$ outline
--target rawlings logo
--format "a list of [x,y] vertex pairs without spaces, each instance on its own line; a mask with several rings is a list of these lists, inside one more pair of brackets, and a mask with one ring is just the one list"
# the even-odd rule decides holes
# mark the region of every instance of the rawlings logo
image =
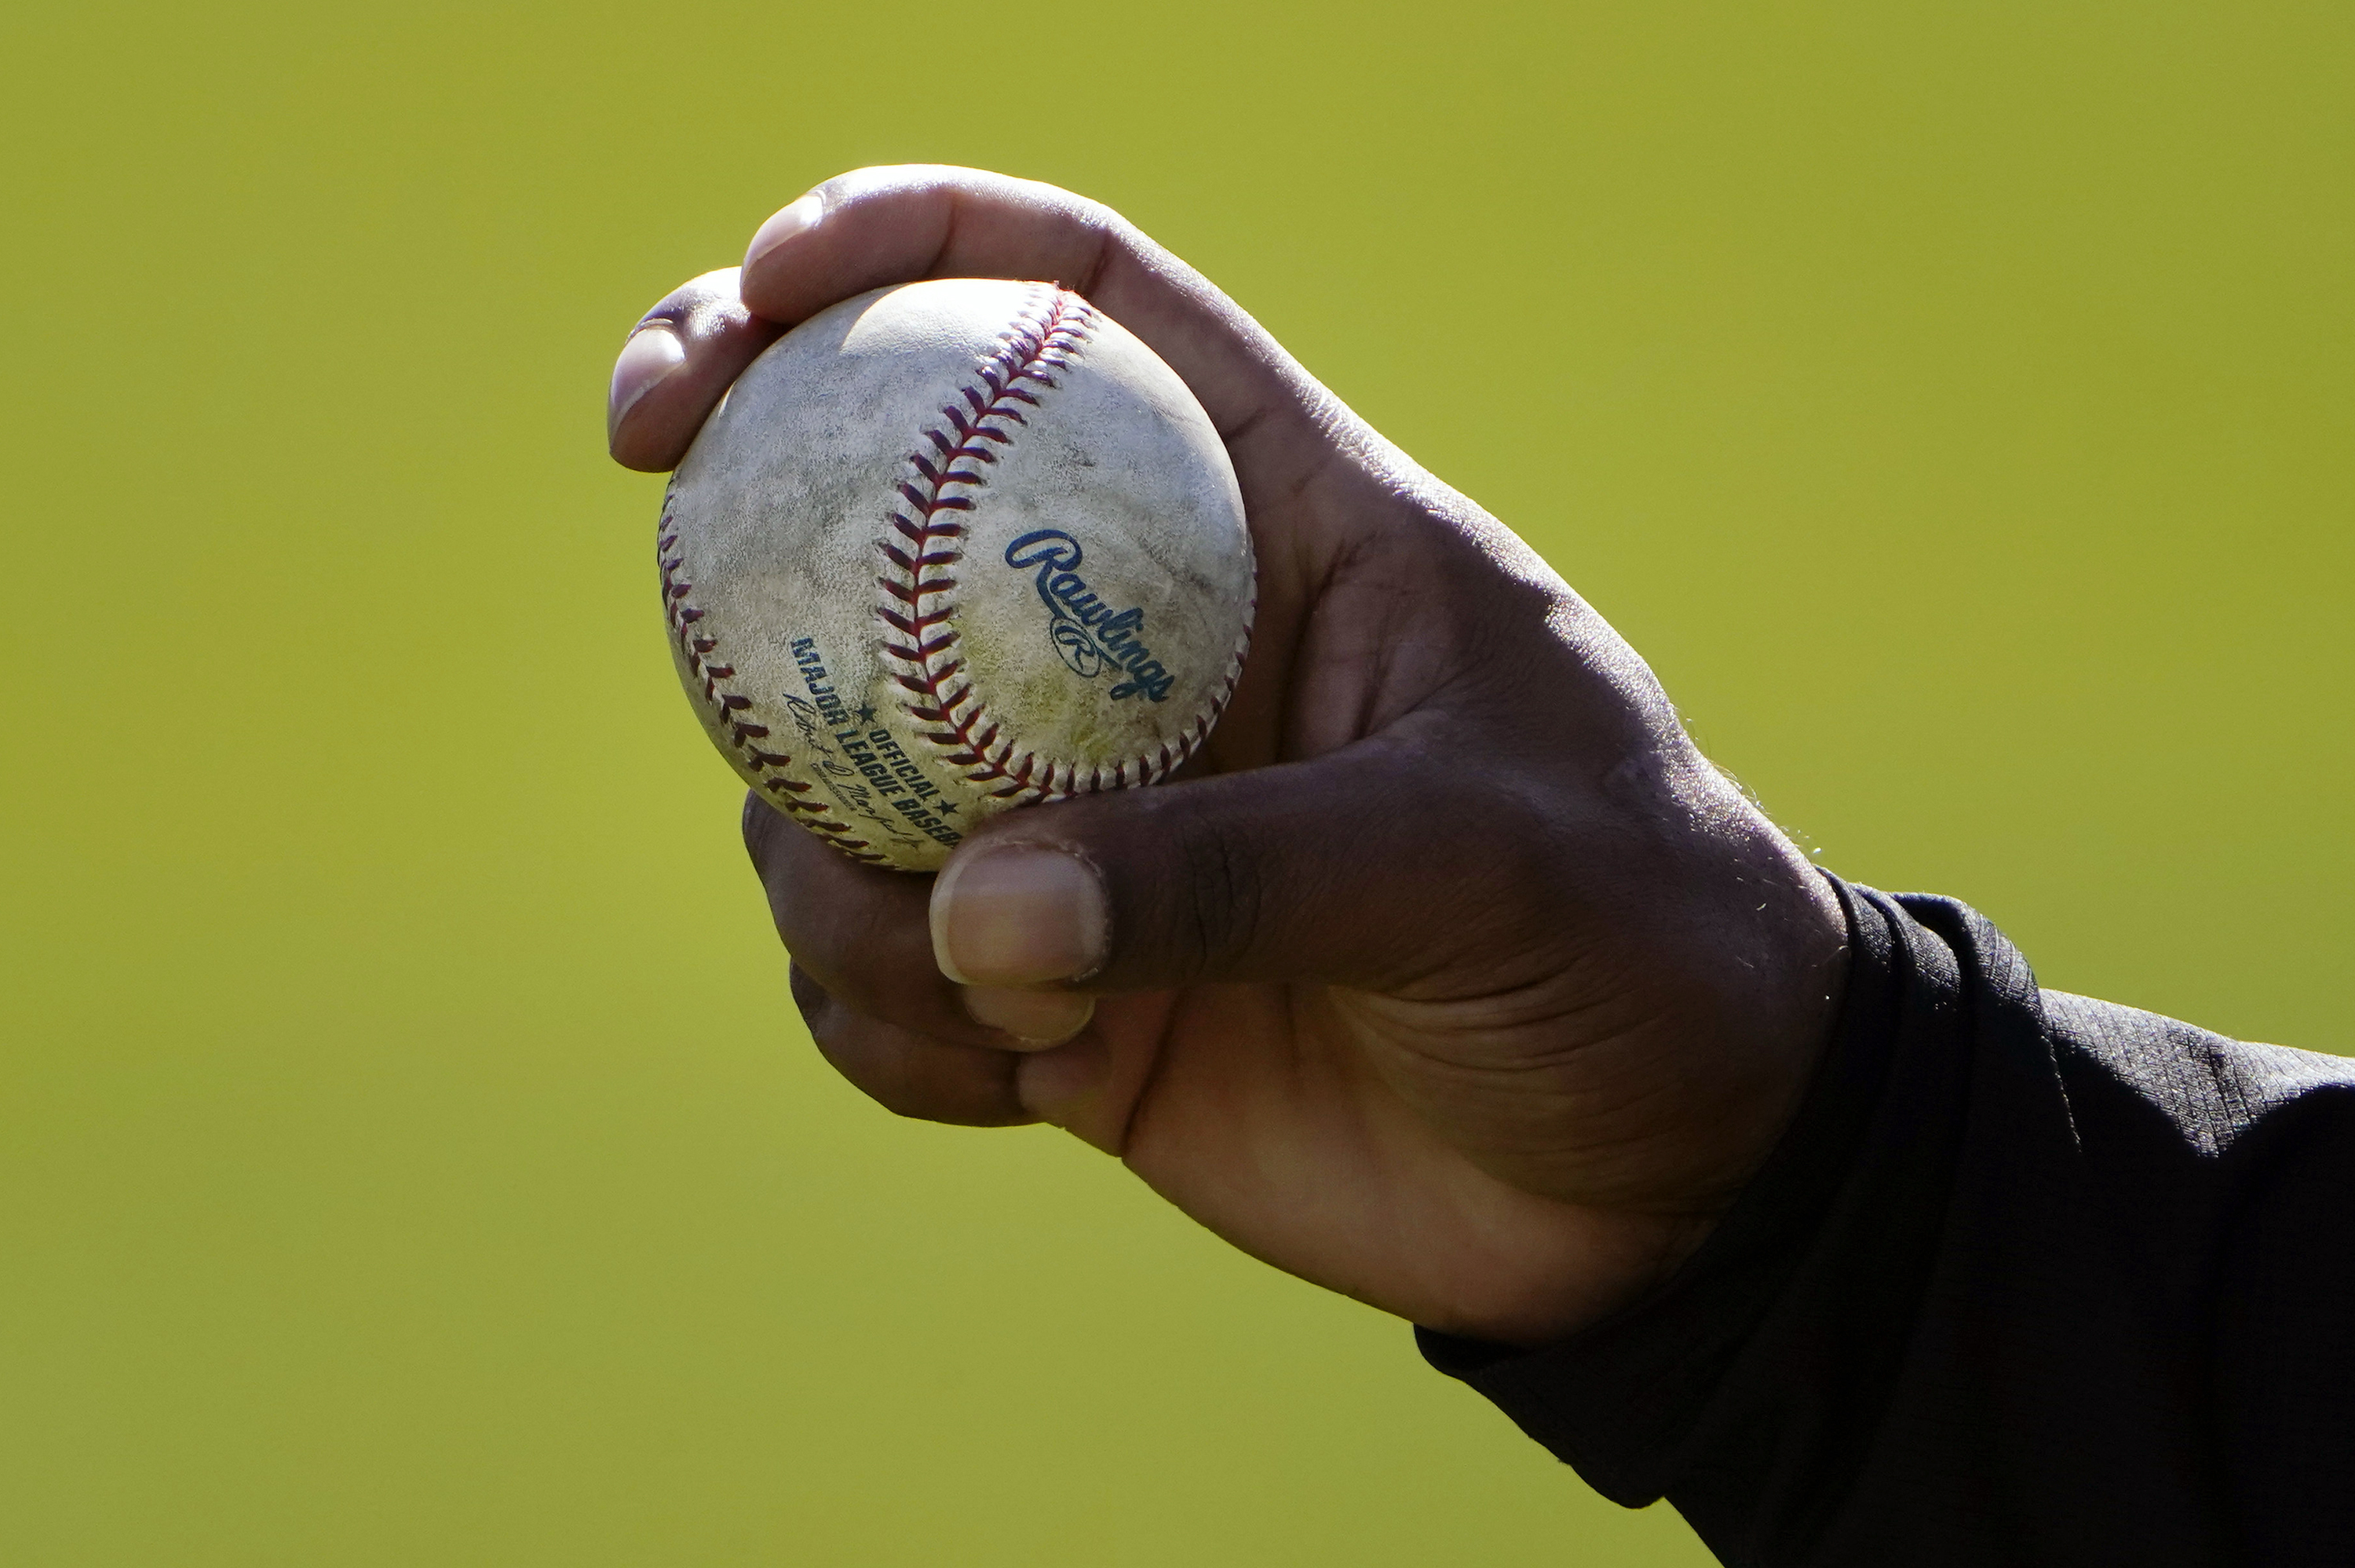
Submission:
[[1157,704],[1167,697],[1174,680],[1141,639],[1145,613],[1135,607],[1114,612],[1103,603],[1078,571],[1083,553],[1077,540],[1060,530],[1046,529],[1025,534],[1007,546],[1003,558],[1010,568],[1036,570],[1036,589],[1050,616],[1050,638],[1062,662],[1082,679],[1092,679],[1108,667],[1119,672],[1108,695],[1115,701],[1141,693]]

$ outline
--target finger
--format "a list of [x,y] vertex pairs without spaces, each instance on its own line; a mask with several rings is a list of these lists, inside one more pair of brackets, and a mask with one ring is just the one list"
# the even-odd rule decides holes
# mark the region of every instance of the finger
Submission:
[[793,993],[820,1052],[829,1064],[863,1092],[896,1114],[932,1121],[972,1126],[1019,1125],[1039,1119],[1021,1102],[1016,1084],[1020,1057],[1005,1051],[943,1043],[864,1014],[835,999],[796,962],[792,970]]
[[943,978],[932,959],[925,927],[929,879],[853,862],[749,793],[742,820],[746,846],[765,890],[776,929],[796,965],[837,1005],[861,1016],[947,1044],[1008,1050],[1018,1040],[975,1019],[964,1003],[959,987]]
[[648,472],[676,468],[705,419],[738,376],[783,331],[774,322],[752,315],[739,298],[737,268],[706,273],[672,292],[642,317],[618,356],[608,394],[609,451],[622,465]]
[[1469,983],[1489,993],[1539,978],[1534,969],[1560,960],[1562,910],[1576,907],[1579,887],[1610,873],[1612,829],[1535,804],[1545,798],[1530,781],[1516,786],[1505,766],[1471,767],[1455,748],[1374,739],[1307,761],[1032,808],[992,821],[958,849],[932,887],[928,913],[935,961],[949,977],[966,983],[1108,994],[1220,981],[1305,979],[1412,995]]
[[[826,182],[769,219],[755,235],[743,267],[742,297],[752,311],[775,322],[795,323],[826,306],[868,290],[926,278],[980,277],[1056,281],[1083,295],[1153,347],[1189,386],[1243,465],[1242,442],[1266,452],[1289,452],[1293,465],[1314,461],[1328,444],[1282,440],[1262,428],[1272,421],[1295,432],[1336,411],[1332,400],[1268,334],[1218,289],[1109,208],[1052,186],[974,170],[940,165],[904,165],[858,170]],[[1294,478],[1290,471],[1266,476],[1273,484]]]
[[1108,1154],[1123,1154],[1138,1105],[1156,1073],[1178,996],[1164,991],[1103,999],[1089,1029],[1066,1044],[1017,1057],[1015,1086],[1022,1105],[1039,1118],[1071,1132]]

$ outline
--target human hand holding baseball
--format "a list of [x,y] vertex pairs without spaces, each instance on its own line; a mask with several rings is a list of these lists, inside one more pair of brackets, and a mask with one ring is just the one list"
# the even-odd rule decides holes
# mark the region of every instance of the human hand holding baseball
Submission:
[[898,1112],[961,1124],[1050,1121],[1106,1150],[1206,1226],[1275,1266],[1434,1329],[1526,1345],[1567,1334],[1644,1293],[1696,1246],[1784,1127],[1828,1027],[1845,941],[1839,906],[1802,855],[1696,751],[1643,662],[1515,535],[1368,429],[1217,289],[1106,209],[1050,187],[954,168],[865,170],[828,182],[763,225],[741,270],[698,278],[649,312],[615,367],[609,429],[616,460],[645,471],[675,466],[731,380],[785,327],[863,290],[932,276],[1059,280],[1142,338],[1188,382],[1230,448],[1259,556],[1254,650],[1225,716],[1178,781],[1012,811],[975,828],[935,879],[853,863],[754,799],[744,831],[793,964],[793,991],[830,1063]]

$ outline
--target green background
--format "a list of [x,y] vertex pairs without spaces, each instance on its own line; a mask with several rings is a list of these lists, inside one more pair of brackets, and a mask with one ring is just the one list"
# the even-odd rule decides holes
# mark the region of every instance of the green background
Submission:
[[19,1564],[1684,1563],[1706,1557],[1668,1509],[1622,1513],[1416,1359],[1402,1327],[1232,1255],[1073,1141],[898,1122],[831,1077],[806,1045],[735,830],[738,792],[679,698],[660,642],[650,551],[658,485],[602,458],[602,384],[634,316],[817,178],[868,161],[964,161],[1056,181],[1114,203],[1214,277],[1402,446],[1523,531],[1653,660],[1706,746],[1846,874],[1970,898],[2019,938],[2046,980],[2292,1044],[2355,1049],[2346,1021],[2349,509],[2355,479],[2349,6],[2328,3],[1701,5],[936,7],[14,7],[0,26],[9,609],[0,800],[0,1556]]

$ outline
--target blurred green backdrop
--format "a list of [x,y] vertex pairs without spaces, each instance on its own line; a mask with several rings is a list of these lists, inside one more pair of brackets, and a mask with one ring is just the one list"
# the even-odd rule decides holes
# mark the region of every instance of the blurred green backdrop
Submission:
[[605,465],[600,405],[609,360],[635,313],[815,179],[860,163],[930,158],[1005,167],[1106,198],[1206,270],[1402,445],[1523,531],[1652,658],[1708,747],[1848,875],[1976,901],[2060,984],[2294,1044],[2355,1049],[2347,1021],[2350,498],[2355,492],[2350,8],[2335,3],[1436,6],[911,7],[786,4],[698,7],[27,6],[0,22],[9,361],[0,429],[12,548],[0,860],[0,1557],[23,1564],[1696,1564],[1706,1557],[1669,1510],[1618,1511],[1414,1357],[1403,1328],[1234,1256],[1074,1142],[900,1123],[834,1080],[805,1044],[735,831],[737,791],[680,701],[661,647],[649,555],[658,483]]

